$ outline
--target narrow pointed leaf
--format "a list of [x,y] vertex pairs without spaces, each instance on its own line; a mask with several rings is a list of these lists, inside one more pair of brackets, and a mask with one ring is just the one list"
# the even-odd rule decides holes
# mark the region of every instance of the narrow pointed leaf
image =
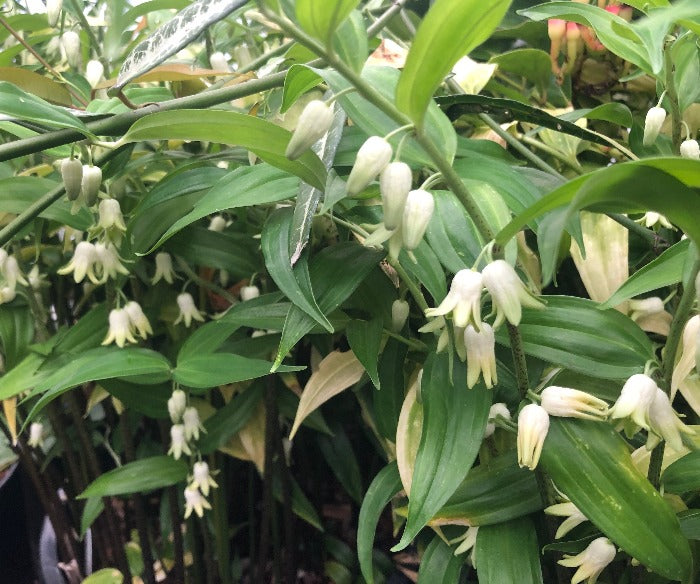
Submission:
[[423,584],[442,583],[446,584],[460,582],[460,575],[464,562],[462,557],[454,555],[454,549],[444,542],[437,534],[432,540],[426,549],[421,559],[418,577],[418,584]]
[[359,0],[296,0],[296,17],[303,29],[314,36],[318,39],[328,43],[333,33],[341,23],[359,3]]

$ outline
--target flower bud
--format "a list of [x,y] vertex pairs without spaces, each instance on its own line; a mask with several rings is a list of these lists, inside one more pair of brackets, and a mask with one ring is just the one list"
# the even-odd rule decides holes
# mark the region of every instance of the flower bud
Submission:
[[559,45],[566,35],[566,21],[561,19],[550,19],[547,21],[548,29],[548,35],[552,44],[557,43],[559,47]]
[[393,151],[391,146],[385,139],[378,136],[370,136],[363,144],[358,151],[355,162],[347,181],[346,188],[347,194],[351,196],[355,195],[364,189],[389,164]]
[[46,10],[48,23],[50,27],[56,27],[62,11],[63,0],[47,0],[46,5]]
[[434,209],[434,199],[431,193],[421,189],[411,191],[407,197],[404,209],[401,234],[403,246],[410,251],[416,249],[420,243],[431,219]]
[[402,299],[396,299],[392,304],[392,331],[397,333],[402,330],[409,315],[410,308],[408,302]]
[[489,324],[481,322],[479,332],[471,324],[467,325],[464,331],[464,343],[466,348],[467,366],[467,384],[470,389],[475,385],[481,375],[483,375],[484,383],[487,388],[491,388],[497,381],[497,377],[495,351],[495,338],[493,329]]
[[229,67],[228,60],[222,52],[213,52],[210,57],[209,60],[211,68],[216,71],[230,71]]
[[647,147],[653,145],[659,134],[666,117],[666,111],[661,107],[652,107],[646,114],[643,139],[643,145]]
[[98,60],[93,59],[88,62],[86,66],[86,70],[85,77],[93,90],[100,82],[103,78],[104,71],[104,67],[102,63]]
[[534,470],[538,463],[542,449],[549,427],[549,416],[546,410],[541,406],[534,404],[527,404],[520,412],[518,418],[518,429],[517,440],[518,462],[519,466]]
[[65,31],[61,37],[61,43],[65,52],[69,64],[73,69],[78,69],[80,66],[82,58],[81,51],[81,42],[79,34],[73,31]]
[[687,139],[681,143],[680,148],[680,153],[683,158],[698,160],[700,160],[700,144],[695,140],[691,139]]
[[333,110],[325,102],[318,100],[313,100],[306,105],[299,117],[296,129],[292,135],[285,152],[286,157],[291,160],[299,158],[303,153],[328,132],[333,120]]
[[182,390],[178,389],[173,391],[172,396],[168,399],[167,406],[172,423],[176,424],[180,422],[187,407],[187,398],[185,392]]
[[226,222],[225,218],[220,215],[216,215],[211,219],[209,224],[208,229],[209,230],[217,232],[222,232],[226,226]]
[[581,31],[578,24],[573,22],[567,22],[566,30],[567,52],[567,61],[569,68],[573,68],[577,58],[582,48]]
[[83,170],[83,166],[79,160],[75,158],[66,158],[61,163],[61,173],[68,200],[75,201],[81,193]]
[[81,189],[84,196],[85,203],[89,207],[93,206],[97,201],[97,197],[102,183],[102,172],[100,167],[92,165],[84,165],[82,171]]
[[254,286],[245,286],[241,287],[240,291],[240,295],[241,301],[245,301],[250,300],[256,298],[260,296],[260,291],[258,287],[253,285]]
[[412,175],[410,167],[406,164],[402,162],[392,162],[387,165],[380,175],[380,189],[382,198],[384,221],[384,226],[389,230],[396,229],[401,223],[406,199],[411,188],[412,180]]
[[544,389],[541,394],[541,406],[546,410],[548,414],[561,417],[573,417],[594,420],[602,420],[606,417],[608,409],[607,403],[588,393],[574,389],[563,387],[551,386]]
[[27,441],[28,445],[33,448],[39,448],[43,445],[43,440],[44,428],[42,423],[37,422],[33,422],[30,426],[29,438]]
[[496,426],[493,420],[499,416],[507,420],[511,420],[511,415],[505,403],[499,403],[501,402],[491,405],[488,416],[488,422],[485,429],[484,438],[488,438],[494,434]]

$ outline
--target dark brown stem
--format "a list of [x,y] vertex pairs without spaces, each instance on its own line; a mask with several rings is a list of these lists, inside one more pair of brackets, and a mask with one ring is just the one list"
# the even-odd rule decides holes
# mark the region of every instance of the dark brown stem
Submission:
[[[139,536],[140,544],[144,565],[144,579],[147,584],[156,584],[155,575],[153,569],[154,560],[151,548],[147,517],[143,496],[137,493],[131,497],[134,506],[136,526]],[[121,416],[120,424],[122,437],[124,445],[124,458],[127,463],[136,460],[133,438],[129,424],[129,412],[125,410]]]
[[[184,544],[181,526],[181,512],[179,506],[177,490],[175,486],[170,486],[167,491],[169,510],[173,534],[173,547],[174,565],[171,573],[173,577],[173,584],[185,584],[184,549]],[[164,420],[159,423],[159,428],[164,452],[167,452],[169,445],[169,432],[167,424]]]

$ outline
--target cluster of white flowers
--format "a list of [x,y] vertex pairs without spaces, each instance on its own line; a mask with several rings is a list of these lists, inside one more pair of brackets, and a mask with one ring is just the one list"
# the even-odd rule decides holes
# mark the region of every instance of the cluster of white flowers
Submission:
[[28,282],[24,277],[20,269],[19,264],[15,256],[7,253],[4,249],[0,248],[0,305],[11,302],[16,296],[16,292],[17,284],[27,286]]
[[[443,317],[451,312],[459,344],[463,340],[468,369],[468,384],[471,389],[482,375],[487,387],[492,387],[497,381],[496,371],[494,331],[506,321],[518,326],[522,315],[522,306],[533,308],[543,308],[544,304],[531,294],[510,264],[503,260],[497,260],[490,263],[480,272],[469,269],[460,270],[453,278],[449,292],[437,308],[426,309],[425,314],[429,317]],[[496,315],[493,325],[483,322],[481,316],[482,291],[488,291],[492,301],[492,311]],[[422,328],[420,332],[428,332],[444,328],[444,319],[437,319]],[[447,331],[443,329],[438,344],[439,351],[447,344]]]
[[[184,391],[176,388],[167,402],[168,411],[172,424],[170,432],[171,438],[171,444],[168,453],[178,460],[185,454],[193,457],[193,450],[197,441],[204,429],[201,423],[197,409],[187,405],[187,397]],[[205,509],[211,509],[211,505],[206,498],[210,494],[210,489],[218,487],[206,462],[198,461],[194,463],[189,482],[184,491],[186,508],[184,516],[186,520],[194,511],[201,518]]]
[[122,308],[116,308],[111,310],[108,318],[109,324],[108,332],[102,343],[104,346],[115,342],[120,349],[127,343],[137,343],[136,335],[140,336],[142,339],[146,339],[149,334],[152,335],[153,331],[149,321],[139,304],[134,301],[130,301]]

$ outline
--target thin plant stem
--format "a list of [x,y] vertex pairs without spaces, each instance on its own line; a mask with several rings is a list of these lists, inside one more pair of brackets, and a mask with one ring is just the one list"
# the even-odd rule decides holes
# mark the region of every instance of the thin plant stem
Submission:
[[680,110],[679,100],[675,84],[674,71],[675,67],[671,50],[672,46],[669,42],[664,48],[665,68],[666,69],[665,88],[666,93],[670,106],[672,138],[673,153],[679,156],[680,152],[682,121],[682,114]]
[[578,163],[578,161],[575,162],[558,150],[540,141],[526,135],[522,135],[519,137],[522,142],[540,150],[555,158],[567,166],[577,174],[582,176],[583,172],[581,167]]
[[[181,513],[178,500],[178,494],[175,485],[167,488],[168,505],[173,537],[173,555],[174,565],[171,574],[173,578],[173,584],[185,584],[184,548],[184,544],[181,523]],[[167,452],[169,448],[169,429],[165,421],[160,421],[159,428],[163,452]]]
[[182,258],[177,257],[178,266],[187,276],[191,280],[200,286],[208,289],[222,297],[232,304],[238,303],[238,299],[226,290],[210,281],[203,278],[196,274]]
[[[662,370],[663,374],[663,390],[670,396],[673,371],[684,328],[696,298],[695,280],[700,270],[700,260],[696,260],[691,269],[672,322],[670,328],[663,356]],[[665,446],[663,441],[652,450],[648,472],[648,478],[655,488],[659,488],[659,482]]]
[[241,74],[256,70],[257,69],[269,61],[273,57],[283,54],[293,46],[294,42],[293,41],[289,41],[283,43],[279,46],[261,55],[246,65],[237,70],[236,73]]
[[518,389],[522,399],[526,396],[529,388],[529,384],[526,357],[523,348],[522,337],[518,327],[507,322],[507,328],[514,365]]
[[401,279],[405,284],[409,291],[422,311],[428,310],[429,306],[419,286],[414,281],[398,260],[388,259],[389,264],[394,268]]
[[228,500],[232,494],[229,490],[231,483],[227,480],[225,460],[219,454],[215,453],[210,456],[209,461],[210,467],[220,469],[219,488],[213,490],[213,517],[215,533],[215,540],[217,560],[219,571],[219,576],[222,584],[232,584],[232,578],[230,562],[230,557],[228,527]]

